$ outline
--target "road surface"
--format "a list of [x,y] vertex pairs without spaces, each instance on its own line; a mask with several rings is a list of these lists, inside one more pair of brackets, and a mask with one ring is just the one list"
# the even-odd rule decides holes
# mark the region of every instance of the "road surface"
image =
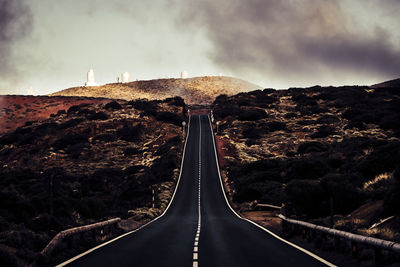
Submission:
[[273,236],[264,230],[249,222],[238,217],[228,205],[222,189],[216,159],[213,137],[208,116],[192,116],[189,123],[190,127],[184,150],[184,157],[179,182],[171,203],[164,215],[141,229],[125,236],[108,244],[69,262],[67,266],[235,266],[328,266],[318,259]]

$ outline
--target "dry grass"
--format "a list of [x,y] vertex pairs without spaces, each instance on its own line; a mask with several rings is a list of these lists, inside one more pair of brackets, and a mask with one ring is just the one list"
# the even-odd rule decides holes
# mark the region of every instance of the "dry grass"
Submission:
[[260,89],[258,86],[242,80],[230,77],[216,77],[206,76],[187,79],[163,79],[144,81],[139,81],[122,84],[110,84],[94,87],[78,87],[66,89],[50,95],[73,96],[83,96],[100,97],[120,99],[130,100],[135,99],[164,99],[169,97],[180,96],[184,99],[186,104],[211,104],[217,96],[224,94],[231,95],[251,90]]
[[369,181],[364,183],[363,188],[365,190],[369,189],[375,185],[384,181],[387,181],[393,179],[393,173],[383,173],[379,175],[378,175],[373,179]]

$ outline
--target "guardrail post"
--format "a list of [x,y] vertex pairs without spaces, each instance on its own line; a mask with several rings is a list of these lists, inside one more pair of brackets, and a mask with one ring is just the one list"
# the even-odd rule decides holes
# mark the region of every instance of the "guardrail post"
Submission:
[[374,260],[375,266],[382,266],[383,262],[383,257],[382,250],[378,248],[374,248]]
[[309,242],[315,239],[315,230],[311,229],[309,229],[307,238],[307,242],[308,240]]
[[352,256],[353,258],[357,258],[359,254],[359,248],[357,243],[355,242],[351,242],[351,250]]
[[336,251],[340,251],[341,249],[341,241],[340,237],[336,236],[334,238],[334,246]]

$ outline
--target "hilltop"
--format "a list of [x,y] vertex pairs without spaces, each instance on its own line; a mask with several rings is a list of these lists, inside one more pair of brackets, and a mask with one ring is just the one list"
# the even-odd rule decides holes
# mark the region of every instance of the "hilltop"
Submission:
[[400,78],[398,79],[396,79],[384,82],[377,84],[371,86],[371,88],[400,88]]
[[159,99],[163,99],[176,96],[180,96],[184,99],[186,104],[211,104],[217,96],[222,94],[233,95],[242,92],[259,89],[261,87],[243,80],[231,77],[218,77],[206,76],[200,77],[184,79],[161,79],[138,81],[127,83],[114,83],[93,87],[76,87],[67,89],[51,94],[51,96],[74,96],[97,97],[121,99],[129,100],[136,99],[141,99],[145,98],[150,100]]

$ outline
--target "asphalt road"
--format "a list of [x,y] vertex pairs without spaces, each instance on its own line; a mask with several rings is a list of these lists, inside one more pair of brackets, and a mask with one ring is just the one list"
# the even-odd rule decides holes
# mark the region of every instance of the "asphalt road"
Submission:
[[190,122],[190,128],[186,144],[183,164],[179,183],[172,201],[164,215],[141,229],[81,257],[71,262],[67,266],[242,266],[327,266],[324,263],[273,236],[264,230],[249,222],[238,217],[228,205],[221,187],[216,160],[212,133],[208,116],[192,116]]

